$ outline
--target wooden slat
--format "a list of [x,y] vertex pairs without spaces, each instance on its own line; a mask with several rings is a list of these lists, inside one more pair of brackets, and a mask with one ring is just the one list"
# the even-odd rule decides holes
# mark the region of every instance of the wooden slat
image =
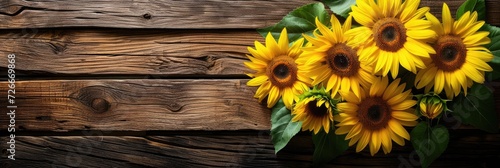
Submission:
[[[262,37],[254,30],[195,31],[165,30],[153,30],[133,31],[121,29],[90,30],[86,29],[79,30],[71,29],[64,30],[41,30],[34,33],[24,34],[18,30],[0,31],[0,39],[2,46],[0,50],[0,55],[16,54],[16,69],[21,70],[49,74],[84,74],[88,75],[105,74],[111,74],[160,75],[234,75],[245,76],[244,72],[250,72],[243,66],[243,62],[249,59],[244,55],[248,53],[247,47],[252,46],[255,40],[263,41]],[[1,56],[0,62],[7,62],[7,56]],[[0,67],[5,67],[8,65],[3,63]]]
[[18,28],[73,27],[86,26],[99,27],[128,28],[186,28],[191,29],[218,28],[258,28],[272,25],[292,10],[303,5],[314,2],[311,0],[295,0],[279,1],[257,0],[250,1],[240,0],[227,1],[223,0],[209,0],[205,1],[191,0],[175,1],[177,0],[150,0],[146,1],[138,0],[93,0],[92,2],[75,0],[36,0],[32,1],[16,0],[0,2],[0,19],[2,22],[0,29],[10,28]]
[[[299,6],[318,1],[310,0],[301,0],[279,1],[258,0],[250,1],[236,0],[232,1],[216,0],[205,1],[189,0],[180,1],[170,0],[143,1],[137,0],[95,0],[90,3],[77,0],[37,0],[31,1],[11,0],[0,2],[0,18],[1,22],[0,29],[4,29],[60,27],[89,27],[138,28],[177,28],[198,29],[213,28],[217,29],[224,28],[259,28],[273,25],[288,13]],[[498,0],[487,0],[487,22],[500,26],[500,18],[498,18],[500,5]],[[421,0],[421,6],[430,6],[433,13],[439,15],[443,3],[432,0]],[[451,10],[455,11],[464,0],[446,0]]]
[[[23,131],[58,131],[87,130],[137,131],[172,130],[268,130],[270,126],[270,110],[260,104],[253,97],[256,88],[246,86],[246,80],[197,80],[193,79],[185,80],[74,80],[70,81],[58,80],[34,81],[23,81],[19,79],[16,83],[15,103],[18,107],[16,111],[16,129]],[[0,93],[7,93],[7,82],[0,82]],[[2,100],[0,106],[5,108],[8,104]],[[5,123],[10,122],[3,116],[0,122]],[[1,124],[0,128],[5,131],[7,124]]]
[[[15,104],[19,107],[16,111],[16,129],[23,131],[54,131],[61,132],[83,130],[133,131],[220,130],[270,130],[270,110],[253,98],[256,88],[246,86],[246,80],[230,79],[199,80],[193,79],[180,79],[170,80],[166,79],[108,80],[59,80],[25,81],[19,78],[16,84]],[[496,109],[500,109],[499,86],[495,86]],[[7,93],[8,86],[6,82],[0,82],[0,93]],[[444,124],[457,127],[456,120],[445,120]],[[1,117],[0,123],[9,123],[7,118]],[[6,101],[1,101],[0,108],[8,105]],[[460,129],[472,129],[459,123]],[[7,124],[1,124],[0,129],[7,130]]]
[[[5,168],[14,167],[58,167],[62,166],[83,167],[215,167],[310,167],[312,158],[313,146],[310,136],[301,135],[294,137],[288,146],[276,155],[269,136],[264,132],[247,135],[234,135],[158,136],[135,137],[129,136],[75,136],[71,137],[63,136],[44,136],[40,137],[26,136],[16,136],[16,161],[7,160],[5,149],[1,159]],[[496,159],[500,158],[500,134],[488,134],[477,133],[470,135],[454,134],[447,149],[443,155],[433,163],[433,167],[495,167],[499,165]],[[394,143],[392,153],[385,155],[380,152],[372,157],[367,149],[356,154],[352,148],[328,164],[327,167],[352,167],[369,166],[392,167],[418,167],[417,155],[412,150],[408,140],[406,146],[402,147]],[[2,137],[0,141],[7,142],[8,138]],[[2,148],[6,149],[6,143],[1,143]],[[97,135],[104,135],[100,132],[93,132]]]

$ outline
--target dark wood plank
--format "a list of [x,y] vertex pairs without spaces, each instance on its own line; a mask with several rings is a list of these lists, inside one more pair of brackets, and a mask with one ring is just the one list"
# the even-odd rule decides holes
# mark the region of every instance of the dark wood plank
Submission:
[[[270,126],[270,110],[253,98],[256,88],[246,86],[246,80],[161,80],[76,80],[16,81],[16,88],[16,129],[23,131],[57,131],[62,132],[76,130],[134,131],[175,130],[268,130]],[[7,93],[7,82],[0,82],[0,93]],[[8,102],[1,100],[0,107],[6,107]],[[1,124],[0,129],[7,130],[7,124]],[[3,116],[0,122],[5,123],[10,122]]]
[[[188,0],[184,1],[164,0],[150,1],[128,0],[95,0],[90,3],[76,0],[57,1],[55,0],[36,0],[32,1],[12,0],[10,1],[2,1],[0,4],[0,18],[3,22],[0,25],[0,29],[36,28],[57,27],[89,27],[138,28],[185,28],[189,29],[224,28],[248,28],[252,29],[264,27],[272,25],[278,21],[289,12],[298,7],[305,4],[316,2],[312,0],[270,1],[265,0],[247,1],[240,0],[230,1],[216,0],[204,1]],[[499,13],[498,9],[500,5],[498,0],[487,0],[488,16],[487,21],[495,25],[500,25],[500,19],[497,17]],[[432,8],[432,12],[439,15],[441,11],[442,2],[430,0],[422,0],[421,6],[428,6]],[[464,0],[446,0],[452,11],[455,11]]]
[[[148,30],[138,31],[127,29],[106,29],[102,30],[90,29],[74,29],[29,31],[29,34],[24,34],[19,30],[0,31],[0,39],[2,46],[0,50],[0,55],[16,54],[16,69],[25,71],[45,74],[96,75],[108,74],[161,75],[238,75],[244,78],[244,73],[249,71],[243,66],[243,62],[248,60],[245,55],[249,46],[253,46],[255,40],[263,41],[262,37],[254,30],[226,30],[222,31],[212,30],[208,31],[156,30]],[[1,56],[0,62],[7,62],[7,56]],[[0,67],[7,67],[3,63]]]
[[0,2],[0,19],[2,22],[0,29],[25,28],[64,27],[85,27],[89,26],[96,27],[130,28],[185,28],[189,29],[222,28],[257,28],[269,26],[282,19],[281,18],[294,9],[302,5],[314,2],[313,0],[295,0],[279,1],[257,0],[250,1],[240,0],[227,1],[221,0],[209,0],[205,1],[189,0],[178,1],[174,0],[156,0],[152,1],[130,0],[93,0],[92,2],[75,0],[67,0],[63,1],[53,0],[36,0],[32,1],[16,0]]
[[[7,160],[6,144],[2,143],[2,167],[64,167],[68,166],[75,167],[199,167],[311,167],[313,147],[311,136],[301,135],[293,138],[287,147],[276,155],[267,132],[260,132],[247,135],[198,135],[194,136],[180,135],[135,137],[129,136],[44,136],[40,137],[26,136],[16,136],[16,161]],[[434,162],[433,167],[494,167],[498,166],[497,160],[500,156],[500,134],[488,134],[478,133],[466,134],[453,134],[448,149],[439,159]],[[327,167],[352,167],[369,166],[392,167],[409,167],[418,166],[417,156],[412,150],[411,146],[408,141],[404,147],[395,144],[391,153],[386,155],[379,153],[372,157],[367,150],[356,154],[352,148],[328,164]],[[7,142],[8,138],[2,137],[1,142]],[[106,135],[99,132],[96,135]]]

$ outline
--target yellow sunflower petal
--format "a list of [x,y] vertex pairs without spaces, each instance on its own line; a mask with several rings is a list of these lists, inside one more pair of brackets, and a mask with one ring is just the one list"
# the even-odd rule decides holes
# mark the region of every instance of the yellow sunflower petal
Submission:
[[[278,42],[279,50],[282,51],[288,51],[289,47],[289,42],[287,34],[287,31],[285,27],[280,34],[279,40]],[[280,54],[286,55],[286,53],[282,53]]]
[[444,72],[441,70],[437,70],[437,73],[435,75],[434,92],[439,94],[442,91],[445,84],[445,80],[443,79],[445,79]]
[[415,0],[413,1],[405,1],[403,4],[402,10],[400,14],[400,20],[404,23],[411,19],[413,15],[417,10],[419,3],[420,5],[420,0]]
[[468,63],[473,64],[478,70],[483,71],[492,71],[493,69],[485,62],[477,58],[473,57],[466,57],[467,64]]
[[394,120],[390,120],[388,123],[388,125],[393,132],[401,137],[405,139],[410,140],[410,136],[409,134],[404,128],[401,124]]
[[398,104],[391,106],[392,109],[395,110],[399,111],[408,109],[409,108],[410,108],[416,104],[418,102],[415,100],[406,100]]
[[276,41],[272,35],[272,33],[268,33],[265,40],[266,42],[266,46],[269,50],[270,51],[274,53],[276,55],[274,56],[282,55],[286,55],[286,53],[283,53],[281,49],[279,47]]
[[348,133],[345,138],[346,139],[350,139],[354,137],[360,135],[358,136],[362,136],[360,134],[363,129],[362,130],[362,125],[360,124],[355,124]]
[[370,152],[371,156],[375,156],[373,155],[378,152],[380,148],[381,144],[381,140],[380,131],[373,131],[371,136],[371,140],[369,145],[370,149]]
[[356,152],[359,152],[364,149],[369,142],[370,141],[371,133],[371,132],[367,130],[363,130],[365,131],[362,131],[362,135],[357,144],[356,148]]
[[384,154],[390,153],[392,149],[392,143],[391,139],[390,134],[389,134],[387,129],[381,129],[380,132],[380,137]]
[[250,86],[259,86],[261,85],[269,79],[268,76],[264,75],[260,76],[259,76],[255,78],[254,78],[247,82],[247,85]]
[[399,120],[406,121],[414,121],[418,119],[418,116],[415,115],[407,112],[401,111],[394,111],[391,113],[392,117],[393,117]]
[[291,88],[285,88],[284,91],[282,98],[285,105],[288,109],[291,109],[293,102],[295,96],[292,91]]
[[268,98],[267,106],[268,108],[272,108],[276,103],[281,95],[280,96],[279,88],[275,86],[272,86],[269,93]]
[[440,22],[434,15],[430,13],[426,13],[425,15],[428,21],[429,20],[431,23],[431,29],[435,31],[438,36],[440,36],[444,34],[443,28]]
[[407,30],[407,36],[414,39],[418,39],[423,40],[432,38],[436,36],[436,35],[435,31],[429,29],[425,29],[423,30]]
[[444,34],[448,34],[452,32],[452,31],[454,20],[449,9],[447,4],[445,3],[443,3],[442,12],[442,18],[443,24]]
[[257,90],[255,94],[255,97],[258,97],[260,102],[267,94],[268,94],[271,87],[271,83],[270,82],[266,82],[260,86]]
[[340,127],[336,129],[335,130],[335,134],[339,135],[343,135],[349,133],[349,132],[352,128],[354,126],[343,126],[341,127]]
[[398,145],[403,146],[405,145],[405,143],[404,139],[400,136],[396,134],[396,133],[391,130],[388,130],[389,133],[392,140],[398,144]]
[[482,83],[484,82],[484,78],[482,74],[479,71],[469,64],[464,64],[463,66],[462,64],[462,69],[468,77],[472,79],[473,81],[478,83]]
[[480,31],[482,32],[478,32],[472,35],[468,36],[464,38],[463,43],[466,45],[476,46],[477,45],[483,45],[487,44],[491,42],[489,38],[486,37],[489,35],[489,32],[485,31]]

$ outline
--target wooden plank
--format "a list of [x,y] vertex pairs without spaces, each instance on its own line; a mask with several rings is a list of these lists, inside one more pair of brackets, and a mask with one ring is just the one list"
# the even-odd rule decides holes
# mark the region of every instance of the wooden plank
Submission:
[[[30,1],[14,0],[0,2],[0,20],[4,21],[0,25],[0,29],[38,28],[57,27],[89,27],[138,28],[175,28],[198,29],[243,28],[255,29],[272,25],[292,10],[302,5],[317,2],[313,0],[283,0],[279,1],[257,0],[252,1],[236,0],[232,1],[216,0],[203,1],[189,0],[180,1],[170,0],[145,1],[135,0],[95,0],[91,3],[75,0],[58,1],[54,0],[36,0]],[[498,18],[500,5],[498,0],[486,0],[488,16],[487,21],[495,25],[500,25],[500,18]],[[421,0],[421,6],[430,6],[433,13],[439,15],[443,1]],[[446,0],[451,10],[455,11],[464,0]]]
[[[199,80],[191,79],[189,80],[74,80],[16,81],[16,88],[16,129],[23,131],[56,131],[61,132],[77,130],[141,131],[168,130],[268,130],[270,126],[270,110],[253,98],[256,88],[246,86],[246,80]],[[0,93],[7,93],[7,82],[0,82]],[[0,107],[6,107],[8,102],[1,100]],[[0,123],[8,123],[7,118],[1,117]],[[0,129],[7,130],[7,124],[1,124]]]
[[[180,135],[135,137],[127,136],[46,136],[39,137],[27,136],[16,136],[16,161],[6,160],[6,143],[2,143],[3,155],[1,159],[4,163],[3,167],[64,167],[68,166],[73,167],[235,167],[311,167],[313,147],[311,136],[301,135],[293,138],[289,145],[276,155],[269,136],[266,132],[260,132],[247,135],[198,135],[194,136]],[[494,167],[498,166],[497,160],[500,156],[500,134],[489,134],[476,133],[472,134],[453,134],[448,149],[432,164],[436,167]],[[392,152],[386,155],[379,153],[372,157],[367,149],[358,154],[351,148],[328,164],[327,167],[358,167],[363,166],[398,167],[409,167],[418,166],[417,156],[408,141],[405,147],[394,144]],[[0,142],[7,142],[8,138],[2,137]]]
[[[243,78],[245,72],[250,72],[242,64],[249,59],[244,55],[248,53],[247,47],[252,46],[255,40],[264,40],[255,30],[229,30],[219,31],[215,30],[205,31],[159,30],[133,31],[121,29],[81,29],[66,29],[64,30],[42,30],[28,34],[19,33],[19,30],[0,31],[0,39],[2,46],[0,50],[0,55],[16,54],[16,69],[29,73],[44,74],[95,75],[110,74],[163,75],[238,75]],[[7,62],[7,56],[1,56],[0,62]],[[2,64],[0,67],[4,67],[8,64]]]
[[199,29],[213,28],[217,29],[222,28],[257,28],[269,26],[280,20],[284,16],[297,7],[314,2],[313,0],[293,0],[279,1],[257,0],[250,1],[240,0],[225,1],[223,0],[209,0],[205,1],[189,0],[178,1],[174,0],[156,0],[152,1],[132,0],[94,0],[90,3],[77,0],[67,0],[63,1],[55,0],[35,0],[31,1],[17,0],[11,0],[0,2],[0,19],[2,22],[0,29],[25,28],[68,27],[85,27],[89,26],[96,27],[130,28],[176,28]]
[[[256,88],[246,86],[246,80],[228,79],[203,80],[189,79],[179,79],[171,80],[165,79],[121,80],[117,79],[111,80],[59,80],[25,81],[20,80],[16,81],[16,103],[18,107],[16,111],[16,129],[23,131],[53,131],[62,132],[82,130],[123,131],[157,131],[202,130],[270,130],[270,110],[253,98]],[[462,129],[472,129],[452,119],[446,119],[443,123]],[[495,93],[496,109],[500,109],[499,86],[495,86]],[[8,86],[6,82],[0,82],[0,93],[7,93]],[[0,123],[9,123],[7,118],[1,117]],[[6,101],[0,101],[0,108],[8,105]],[[7,130],[7,124],[1,124],[0,130]]]

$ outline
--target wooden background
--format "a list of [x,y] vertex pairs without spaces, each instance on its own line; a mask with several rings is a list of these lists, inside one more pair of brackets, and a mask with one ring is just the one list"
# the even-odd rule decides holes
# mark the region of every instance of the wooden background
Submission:
[[[256,88],[245,86],[249,78],[245,76],[246,46],[252,46],[255,40],[264,41],[255,29],[272,25],[296,7],[317,1],[307,0],[255,0],[251,1],[235,0],[209,0],[205,1],[189,0],[91,0],[87,1],[73,0],[1,0],[0,5],[0,92],[1,98],[0,139],[2,150],[1,167],[220,167],[310,167],[313,149],[311,138],[308,133],[299,133],[283,151],[275,155],[269,134],[270,124],[270,110],[253,98]],[[448,149],[432,166],[439,167],[498,167],[500,158],[500,134],[487,133],[464,125],[453,119],[444,119],[450,127],[451,140]],[[347,167],[374,166],[387,167],[418,167],[417,156],[408,141],[405,147],[395,145],[392,153],[386,155],[379,153],[372,158],[366,150],[358,154],[350,149],[326,166]],[[8,121],[5,114],[7,85],[7,54],[16,53],[16,152],[15,161],[8,161],[6,147]],[[500,0],[487,0],[487,22],[500,27]],[[421,6],[430,6],[433,13],[440,15],[442,2],[422,0]],[[495,90],[497,111],[500,103],[500,83],[489,83]],[[464,0],[447,0],[448,5],[454,12]]]

